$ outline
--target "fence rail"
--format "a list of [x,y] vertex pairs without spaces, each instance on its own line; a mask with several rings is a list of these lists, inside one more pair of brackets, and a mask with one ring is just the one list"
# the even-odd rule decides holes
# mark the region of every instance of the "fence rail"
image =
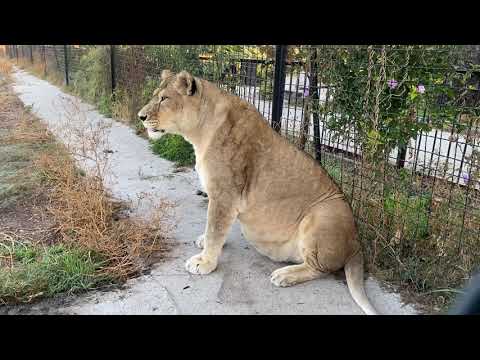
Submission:
[[[231,45],[159,46],[105,45],[100,46],[58,45],[8,45],[6,55],[16,62],[28,62],[40,67],[44,74],[57,74],[65,83],[83,91],[96,103],[122,104],[129,110],[121,115],[134,121],[138,110],[149,98],[158,84],[161,71],[166,68],[176,71],[185,69],[254,104],[271,126],[321,163],[342,188],[349,198],[360,227],[362,239],[367,243],[373,263],[383,254],[390,253],[390,264],[424,256],[421,244],[427,242],[441,263],[446,254],[455,254],[468,272],[480,263],[480,198],[479,194],[480,162],[480,46],[373,46],[281,45],[235,46]],[[456,274],[459,269],[449,269]]]

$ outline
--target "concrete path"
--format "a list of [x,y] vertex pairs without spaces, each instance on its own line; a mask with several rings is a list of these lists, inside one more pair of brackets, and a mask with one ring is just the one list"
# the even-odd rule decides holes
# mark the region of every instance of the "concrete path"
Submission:
[[[105,119],[88,105],[61,91],[56,87],[23,71],[17,71],[14,75],[14,89],[26,105],[33,106],[33,110],[61,140],[65,140],[58,130],[58,125],[68,123],[77,127],[99,122],[109,123],[109,149],[113,151],[110,159],[113,178],[106,184],[117,198],[134,200],[143,194],[176,202],[175,218],[177,225],[175,230],[172,249],[165,260],[155,265],[150,274],[129,281],[122,290],[92,292],[78,297],[68,304],[50,310],[40,303],[30,311],[38,313],[90,314],[363,314],[350,296],[344,280],[333,276],[288,288],[278,288],[269,283],[270,272],[284,265],[275,263],[257,253],[244,239],[237,224],[232,228],[216,271],[206,276],[195,276],[186,272],[183,265],[189,257],[199,252],[192,242],[203,232],[206,219],[207,199],[194,195],[199,186],[196,173],[192,171],[174,173],[173,164],[154,155],[150,150],[147,141],[139,137],[128,127],[110,119]],[[366,283],[366,292],[374,305],[382,314],[414,314],[415,310],[410,306],[403,306],[398,295],[383,291],[375,280],[369,279]]]

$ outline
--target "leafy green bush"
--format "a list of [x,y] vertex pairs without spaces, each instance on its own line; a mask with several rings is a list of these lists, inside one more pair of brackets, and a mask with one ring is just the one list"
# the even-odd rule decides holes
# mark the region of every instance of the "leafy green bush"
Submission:
[[189,143],[182,137],[178,135],[172,134],[166,134],[159,139],[151,143],[152,151],[162,157],[168,160],[173,161],[180,166],[187,166],[195,164],[195,156],[193,146]]
[[150,60],[157,70],[169,69],[174,72],[185,70],[190,72],[193,76],[203,76],[205,64],[200,60],[199,55],[208,50],[208,46],[192,46],[170,45],[152,45],[150,46],[145,46],[145,56],[147,60]]
[[86,53],[81,56],[77,69],[72,75],[72,80],[71,82],[74,93],[91,103],[98,106],[100,112],[107,116],[111,116],[112,104],[111,87],[109,75],[111,70],[108,67],[110,54],[108,48],[104,46],[93,46],[88,49]]
[[[322,110],[328,120],[328,128],[336,131],[339,135],[347,133],[352,128],[356,129],[364,151],[374,159],[381,159],[383,154],[388,153],[396,146],[404,146],[421,131],[428,131],[433,127],[441,127],[448,123],[455,127],[459,126],[456,115],[461,111],[457,103],[459,95],[455,87],[456,82],[465,83],[466,79],[461,79],[461,75],[455,71],[455,66],[458,62],[458,56],[453,46],[444,46],[404,45],[366,48],[362,46],[324,48],[318,61],[321,69],[321,83],[330,85],[332,100],[328,106]],[[425,110],[430,121],[416,121],[423,116]]]
[[108,117],[112,117],[112,99],[111,95],[102,95],[98,101],[97,104],[99,112],[104,115]]

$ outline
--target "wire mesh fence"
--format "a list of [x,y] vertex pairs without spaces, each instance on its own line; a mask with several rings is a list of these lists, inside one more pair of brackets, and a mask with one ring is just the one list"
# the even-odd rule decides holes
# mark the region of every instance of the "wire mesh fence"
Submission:
[[480,198],[479,194],[480,124],[480,46],[408,46],[248,45],[141,46],[127,45],[80,46],[76,45],[11,45],[6,48],[6,55],[14,60],[40,64],[46,74],[55,73],[62,77],[65,83],[73,86],[86,98],[112,110],[114,114],[135,122],[137,112],[148,100],[159,83],[161,71],[166,68],[175,71],[185,70],[210,81],[253,104],[273,128],[318,161],[341,187],[351,202],[370,263],[383,272],[387,278],[398,278],[424,292],[461,283],[480,263]]

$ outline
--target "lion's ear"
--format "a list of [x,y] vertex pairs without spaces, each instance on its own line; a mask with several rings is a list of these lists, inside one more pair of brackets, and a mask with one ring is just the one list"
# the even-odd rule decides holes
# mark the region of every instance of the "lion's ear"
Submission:
[[197,89],[196,82],[194,78],[191,74],[186,71],[181,71],[177,76],[175,84],[175,86],[178,92],[183,95],[190,95],[188,96],[194,95]]
[[165,80],[170,77],[174,75],[170,70],[166,69],[162,71],[161,75],[161,79],[162,81]]

